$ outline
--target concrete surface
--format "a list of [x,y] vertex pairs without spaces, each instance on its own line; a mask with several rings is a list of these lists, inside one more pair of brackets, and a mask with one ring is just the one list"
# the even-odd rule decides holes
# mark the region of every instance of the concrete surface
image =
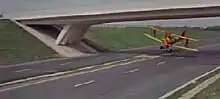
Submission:
[[14,23],[21,27],[29,33],[34,36],[46,45],[52,49],[56,52],[63,57],[73,57],[84,56],[88,54],[85,54],[73,48],[66,46],[58,46],[55,44],[55,40],[52,37],[39,32],[32,28],[22,24],[14,20],[12,20]]
[[212,17],[216,17],[220,16],[220,10],[219,12],[220,6],[220,5],[216,6],[212,5],[205,5],[207,6],[195,7],[188,7],[183,8],[179,7],[170,9],[170,7],[158,10],[147,9],[145,10],[127,11],[123,11],[119,12],[111,13],[107,11],[106,12],[102,12],[95,14],[89,14],[85,15],[81,14],[82,15],[72,14],[67,14],[52,16],[48,16],[46,17],[38,15],[39,16],[34,16],[27,18],[25,18],[25,16],[21,18],[12,18],[24,24],[51,24],[49,25],[58,24],[76,24],[74,25],[81,24],[89,24],[91,25],[104,23],[115,22],[134,21],[156,20],[169,19],[175,19],[194,18]]

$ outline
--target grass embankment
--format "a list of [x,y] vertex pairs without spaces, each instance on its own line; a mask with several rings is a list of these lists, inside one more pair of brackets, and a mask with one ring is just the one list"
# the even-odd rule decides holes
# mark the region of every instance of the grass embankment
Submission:
[[218,80],[214,83],[212,84],[208,87],[202,91],[194,97],[191,99],[220,99],[220,79]]
[[[97,27],[94,27],[90,28],[89,32],[87,35],[88,38],[94,42],[95,42],[100,45],[101,45],[105,48],[112,50],[116,50],[130,48],[141,47],[158,44],[147,37],[143,35],[145,34],[143,33],[151,33],[151,31],[149,28],[139,27],[133,27],[121,28],[109,27],[105,28]],[[183,28],[164,28],[164,29],[174,33],[179,34],[183,32],[184,30],[186,31],[188,36],[191,37],[198,39],[203,39],[207,38],[216,37],[220,36],[220,32],[219,34],[218,31],[210,31],[201,29]],[[162,37],[163,35],[162,33],[158,33],[158,37]]]
[[55,52],[46,46],[41,42],[31,35],[15,24],[9,21],[5,22],[0,22],[0,65],[11,64],[20,63],[30,61],[45,59],[51,58],[58,57]]
[[[166,98],[168,99],[176,99],[180,97],[185,93],[190,90],[194,88],[198,85],[200,84],[211,77],[212,77],[220,73],[220,70],[219,69],[209,74],[202,77],[195,81],[195,83],[192,83],[183,88],[179,90],[170,96]],[[200,98],[194,98],[197,99],[202,99]]]

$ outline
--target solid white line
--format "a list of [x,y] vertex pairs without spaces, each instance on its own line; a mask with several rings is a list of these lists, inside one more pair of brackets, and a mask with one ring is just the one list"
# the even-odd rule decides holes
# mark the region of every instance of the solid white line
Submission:
[[66,65],[74,63],[72,62],[68,62],[60,64],[61,65]]
[[178,57],[175,59],[183,59],[185,57]]
[[194,88],[185,93],[179,98],[177,99],[191,99],[197,94],[206,88],[210,85],[217,81],[220,77],[220,74],[218,74],[214,76],[209,78],[210,79],[208,79],[204,81],[200,84],[198,85]]
[[163,61],[156,64],[157,65],[161,65],[167,62],[165,61]]
[[21,69],[23,70],[18,70],[14,72],[20,73],[18,72],[23,72],[31,70],[32,69]]
[[175,89],[167,93],[159,98],[157,99],[165,99],[170,96],[176,92],[189,85],[193,83],[196,83],[196,79],[197,80],[205,76],[210,74],[210,73],[214,72],[219,69],[220,69],[220,66],[218,66],[218,67],[210,71],[209,71],[202,75],[197,77],[194,79],[193,79],[190,81],[184,84],[179,87],[178,87]]
[[139,68],[135,69],[124,72],[125,74],[130,73],[136,72],[140,70],[138,69]]
[[98,65],[93,65],[95,66],[90,66],[82,68],[76,69],[79,70],[83,70],[95,68],[96,66],[100,66]]

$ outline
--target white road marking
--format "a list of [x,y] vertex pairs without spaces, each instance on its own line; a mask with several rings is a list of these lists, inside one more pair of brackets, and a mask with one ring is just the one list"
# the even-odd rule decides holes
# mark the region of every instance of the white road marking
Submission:
[[[102,70],[103,70],[107,69],[112,68],[120,65],[112,65],[107,67],[106,67],[93,70],[86,72],[80,72],[72,74],[69,74],[67,73],[73,73],[74,71],[75,70],[70,71],[60,72],[52,74],[45,75],[34,77],[24,79],[18,80],[13,81],[1,84],[0,85],[1,86],[3,86],[13,84],[27,81],[34,80],[47,77],[53,77],[55,78],[45,79],[47,80],[42,80],[32,83],[28,83],[17,86],[7,88],[3,89],[0,90],[0,92],[8,91],[11,90],[20,88],[29,86],[38,84],[47,82],[60,79],[74,76],[85,74],[95,72]],[[208,46],[202,46],[198,48],[211,47],[212,47],[220,45],[220,44],[214,44],[216,45]],[[159,58],[157,57],[153,57],[155,58],[151,58],[149,59]],[[63,75],[65,76],[60,76],[61,74],[62,75]],[[67,74],[69,75],[65,75],[63,74]],[[55,77],[55,76],[59,76],[59,77]],[[167,53],[166,55],[168,55]],[[170,53],[169,55],[171,55]],[[160,57],[162,56],[158,56]]]
[[178,57],[175,59],[183,59],[185,57]]
[[95,68],[95,67],[99,65],[94,65],[96,66],[90,66],[82,68],[76,69],[79,70],[83,70]]
[[167,62],[165,61],[163,61],[156,64],[157,65],[161,65]]
[[23,70],[18,70],[14,72],[20,73],[18,72],[23,72],[31,70],[32,69],[21,69]]
[[84,85],[82,84],[83,83],[74,85],[74,87],[78,87]]
[[72,62],[68,62],[60,64],[61,65],[66,65],[74,63]]
[[148,59],[139,59],[131,61],[124,63],[117,64],[122,66],[124,65],[128,65],[136,62],[139,62],[147,60]]
[[[55,73],[54,74],[50,74],[39,76],[27,78],[25,79],[17,80],[5,83],[0,84],[0,86],[4,86],[12,84],[20,83],[22,82],[34,80],[42,78],[50,77],[54,77],[52,78],[50,78],[34,82],[22,84],[22,85],[15,86],[7,88],[1,89],[0,88],[0,92],[3,92],[16,89],[29,86],[43,83],[56,80],[70,77],[80,75],[96,72],[103,70],[104,70],[116,67],[119,66],[123,66],[120,64],[116,64],[112,65],[105,67],[92,70],[88,71],[84,71],[75,73],[74,74],[75,70],[68,71]],[[158,57],[151,57],[145,60],[157,58],[161,56],[156,56]],[[131,64],[134,63],[133,61]],[[70,73],[72,74],[69,74]],[[67,75],[64,75],[65,74]]]
[[125,74],[130,73],[136,72],[140,70],[138,69],[139,68],[135,69],[124,72]]
[[95,82],[95,80],[91,80],[83,83],[80,83],[73,86],[76,87],[77,87],[90,84]]
[[95,82],[95,80],[90,80],[92,81],[85,82],[84,85],[90,84]]

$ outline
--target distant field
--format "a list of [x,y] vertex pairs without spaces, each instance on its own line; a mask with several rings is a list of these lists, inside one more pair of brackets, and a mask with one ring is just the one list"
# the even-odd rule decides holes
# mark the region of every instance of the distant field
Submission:
[[[93,41],[101,45],[105,48],[107,48],[111,50],[116,50],[130,48],[147,46],[156,44],[158,44],[145,36],[144,35],[145,32],[150,33],[151,30],[147,28],[139,27],[118,28],[113,27],[103,28],[97,27],[93,27],[91,28],[90,28],[89,32],[87,35],[88,38]],[[220,33],[217,31],[211,31],[200,29],[181,28],[163,28],[166,30],[179,34],[185,30],[187,31],[187,35],[190,37],[196,38],[199,39],[204,39],[214,37],[220,37]],[[162,33],[157,35],[159,35],[159,37],[162,37]]]
[[42,43],[34,37],[19,27],[15,24],[11,22],[0,22],[0,65],[8,64],[12,64],[30,61],[37,60],[46,59],[54,57],[58,57],[54,51],[47,47]]

